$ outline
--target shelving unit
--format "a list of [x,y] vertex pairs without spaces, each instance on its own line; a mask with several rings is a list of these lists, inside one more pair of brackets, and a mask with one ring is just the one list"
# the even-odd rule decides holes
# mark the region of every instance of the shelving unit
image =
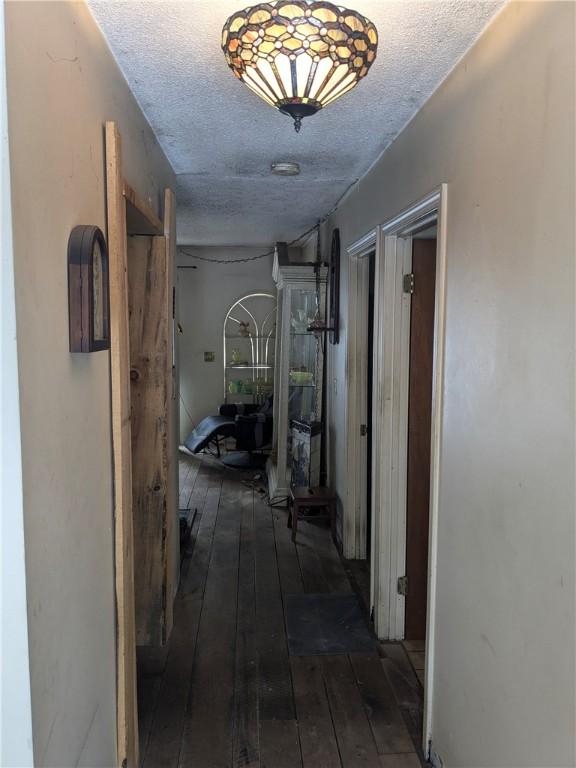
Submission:
[[[223,331],[223,364],[224,403],[258,403],[273,391],[276,311],[276,298],[273,294],[263,293],[251,293],[235,302],[226,315]],[[247,324],[247,332],[238,334],[238,328],[243,324]]]
[[[292,439],[291,422],[297,422],[307,425],[317,425],[321,419],[322,409],[323,345],[325,340],[306,330],[318,312],[323,318],[324,310],[327,270],[314,264],[289,264],[275,265],[274,277],[278,291],[278,300],[274,398],[274,426],[273,451],[267,466],[270,498],[277,500],[287,497],[289,492],[292,463]],[[311,379],[300,383],[291,379],[292,375],[304,374]]]
[[273,365],[259,365],[237,364],[231,364],[226,366],[227,369],[234,369],[239,370],[237,369],[254,370],[269,370],[273,369]]

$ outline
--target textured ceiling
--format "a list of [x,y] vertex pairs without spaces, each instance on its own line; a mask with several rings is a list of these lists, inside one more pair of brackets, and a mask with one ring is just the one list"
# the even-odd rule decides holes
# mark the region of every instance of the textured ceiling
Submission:
[[[473,43],[504,1],[434,0],[423,2],[375,0],[348,0],[347,5],[365,14],[377,25],[380,40],[378,56],[367,77],[348,94],[313,117],[304,120],[301,134],[294,133],[291,120],[266,104],[234,77],[226,64],[220,48],[221,27],[231,13],[253,3],[245,0],[189,0],[185,2],[89,0],[89,5],[133,91],[178,176],[178,239],[181,244],[214,245],[268,244],[278,240],[290,240],[315,223],[368,168],[408,122]],[[301,164],[301,175],[296,178],[281,178],[270,175],[271,162],[291,159]]]

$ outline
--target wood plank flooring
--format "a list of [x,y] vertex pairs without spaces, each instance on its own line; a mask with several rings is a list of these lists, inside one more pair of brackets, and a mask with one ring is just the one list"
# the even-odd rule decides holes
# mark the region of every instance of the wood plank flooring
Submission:
[[180,507],[197,511],[185,553],[170,642],[164,649],[140,648],[138,656],[141,765],[147,768],[417,768],[422,765],[420,748],[421,688],[401,644],[380,645],[381,653],[330,656],[290,657],[288,650],[284,617],[284,601],[287,594],[346,592],[353,590],[342,561],[331,540],[328,529],[306,523],[299,526],[296,546],[291,542],[286,510],[269,508],[264,496],[243,479],[250,477],[227,470],[213,458],[180,456]]

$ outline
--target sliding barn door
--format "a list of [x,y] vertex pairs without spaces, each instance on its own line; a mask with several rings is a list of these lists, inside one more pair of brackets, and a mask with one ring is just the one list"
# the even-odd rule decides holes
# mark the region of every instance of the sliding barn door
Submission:
[[136,641],[138,645],[162,645],[171,629],[174,585],[174,532],[176,517],[173,483],[173,424],[171,274],[165,236],[130,236],[128,240],[128,280],[130,347],[132,478],[135,566]]

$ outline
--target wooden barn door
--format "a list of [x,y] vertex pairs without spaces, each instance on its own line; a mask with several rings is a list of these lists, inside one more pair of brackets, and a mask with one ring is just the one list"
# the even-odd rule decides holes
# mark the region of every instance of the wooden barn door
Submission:
[[136,645],[157,646],[165,643],[172,627],[172,607],[174,591],[174,532],[176,525],[175,495],[173,486],[172,351],[172,313],[167,311],[168,301],[172,301],[172,272],[165,236],[128,236],[128,287],[130,351],[132,478],[135,569]]

